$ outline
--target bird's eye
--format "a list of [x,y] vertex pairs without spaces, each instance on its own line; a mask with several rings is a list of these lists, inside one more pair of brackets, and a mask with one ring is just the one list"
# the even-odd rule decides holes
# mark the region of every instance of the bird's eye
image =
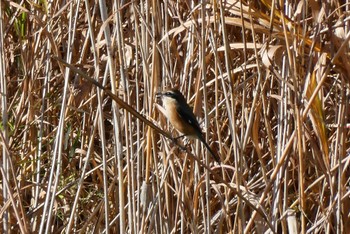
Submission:
[[166,92],[165,95],[168,96],[173,96],[173,93],[171,92]]

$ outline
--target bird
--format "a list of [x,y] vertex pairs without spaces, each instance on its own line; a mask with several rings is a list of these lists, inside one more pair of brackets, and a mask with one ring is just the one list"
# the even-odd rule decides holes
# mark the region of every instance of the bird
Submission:
[[183,135],[177,138],[185,136],[190,138],[194,138],[200,140],[208,150],[214,159],[215,159],[220,165],[221,161],[218,155],[213,151],[205,140],[199,124],[194,114],[192,108],[188,104],[186,100],[180,91],[175,88],[171,88],[173,89],[168,89],[161,92],[156,93],[156,98],[161,98],[163,106],[165,110],[164,114],[165,114],[167,118],[176,130],[183,134]]

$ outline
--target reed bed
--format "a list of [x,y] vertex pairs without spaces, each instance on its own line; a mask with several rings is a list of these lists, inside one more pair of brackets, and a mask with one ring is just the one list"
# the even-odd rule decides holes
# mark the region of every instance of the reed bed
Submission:
[[[4,233],[348,233],[350,229],[350,151],[349,133],[350,29],[350,2],[333,0],[319,1],[171,1],[112,1],[108,0],[38,1],[0,0],[0,23],[1,161],[0,230]],[[222,158],[218,165],[199,141],[185,139],[171,140],[179,135],[162,113],[161,103],[155,97],[156,92],[176,86],[184,95],[196,114],[210,147]]]

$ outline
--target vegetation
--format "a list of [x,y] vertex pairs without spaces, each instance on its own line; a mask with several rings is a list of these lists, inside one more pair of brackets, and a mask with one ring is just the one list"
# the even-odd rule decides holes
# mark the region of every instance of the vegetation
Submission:
[[[303,1],[126,1],[38,1],[0,0],[0,23],[1,161],[0,208],[2,232],[23,233],[181,233],[312,233],[350,233],[350,228],[350,151],[349,133],[350,29],[349,0]],[[221,156],[221,166],[214,162],[203,145],[198,142],[184,138],[171,140],[179,135],[165,119],[155,93],[168,87],[178,87],[185,96],[197,115],[209,145]]]

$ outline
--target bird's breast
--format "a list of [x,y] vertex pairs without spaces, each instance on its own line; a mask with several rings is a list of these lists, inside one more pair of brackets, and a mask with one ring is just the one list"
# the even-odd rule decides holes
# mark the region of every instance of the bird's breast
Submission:
[[171,99],[170,100],[166,99],[164,100],[163,101],[163,105],[165,109],[167,117],[174,128],[183,134],[188,135],[186,136],[196,135],[196,134],[193,127],[187,122],[189,121],[184,120],[177,111],[177,106],[178,108],[176,101]]

